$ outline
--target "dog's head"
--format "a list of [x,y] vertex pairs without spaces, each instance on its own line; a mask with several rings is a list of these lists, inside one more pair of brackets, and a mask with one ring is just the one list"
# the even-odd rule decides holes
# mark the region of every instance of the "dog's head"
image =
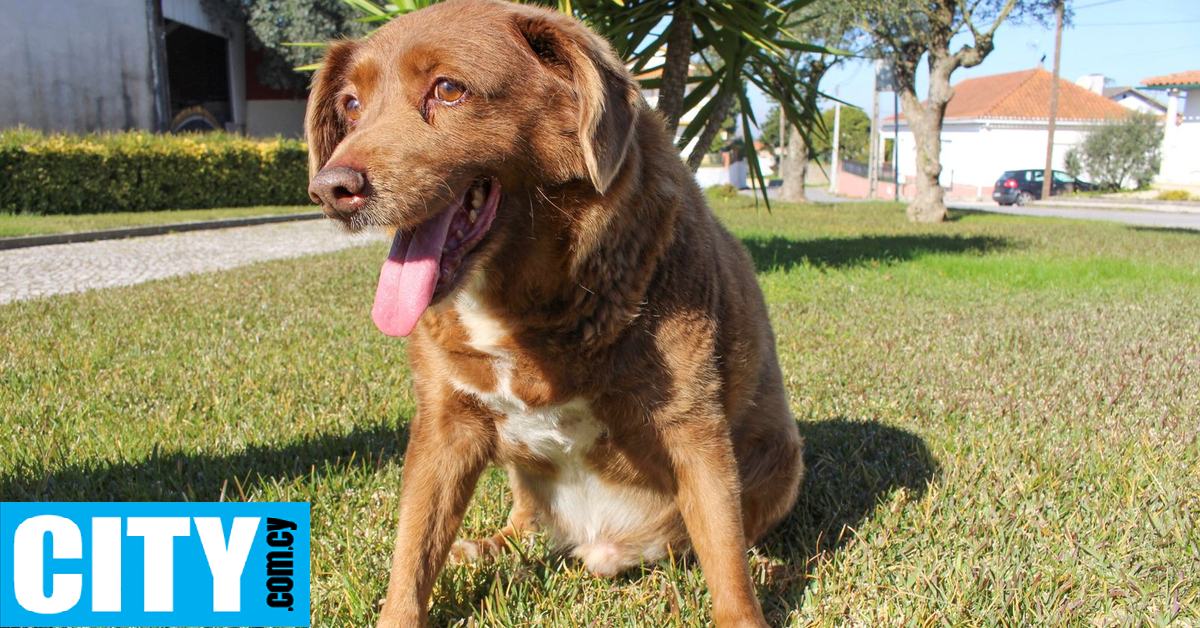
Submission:
[[608,44],[571,17],[539,8],[487,0],[457,0],[402,16],[364,40],[334,42],[314,80],[306,114],[306,133],[309,145],[310,194],[329,216],[343,221],[352,230],[376,225],[398,229],[389,259],[382,272],[373,315],[381,330],[392,335],[408,335],[428,304],[454,290],[469,255],[475,257],[504,231],[506,208],[526,203],[536,188],[587,179],[603,195],[619,171],[631,141],[640,103],[638,89]]

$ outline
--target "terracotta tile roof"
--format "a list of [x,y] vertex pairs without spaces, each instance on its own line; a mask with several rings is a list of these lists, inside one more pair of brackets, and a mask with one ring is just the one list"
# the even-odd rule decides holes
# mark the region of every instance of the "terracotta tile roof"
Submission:
[[1200,69],[1167,75],[1143,79],[1142,84],[1148,86],[1164,86],[1183,85],[1200,84]]
[[[1050,72],[1041,68],[967,79],[954,86],[955,93],[947,107],[945,119],[981,119],[1048,120],[1049,106],[1053,77]],[[1058,120],[1102,120],[1126,116],[1129,110],[1117,103],[1060,77],[1059,86]]]

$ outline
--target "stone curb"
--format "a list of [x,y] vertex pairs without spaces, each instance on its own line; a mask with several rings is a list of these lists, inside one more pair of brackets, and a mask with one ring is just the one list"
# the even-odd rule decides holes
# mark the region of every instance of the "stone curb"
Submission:
[[179,232],[220,229],[264,224],[318,219],[324,217],[321,212],[274,215],[239,218],[196,221],[137,227],[121,228],[92,231],[0,238],[0,250],[7,250],[41,246],[160,235]]
[[1200,205],[1192,202],[1167,202],[1163,201],[1149,202],[1132,199],[1124,202],[1115,199],[1104,202],[1091,202],[1068,200],[1035,201],[1030,205],[1033,207],[1072,209],[1082,209],[1106,211],[1113,210],[1127,210],[1166,213],[1185,214],[1195,214],[1200,213]]

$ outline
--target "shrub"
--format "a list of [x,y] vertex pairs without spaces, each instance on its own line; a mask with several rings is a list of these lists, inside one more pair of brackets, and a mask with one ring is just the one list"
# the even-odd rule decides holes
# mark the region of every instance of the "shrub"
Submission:
[[1159,170],[1161,159],[1162,128],[1157,117],[1150,114],[1134,112],[1122,119],[1110,121],[1089,132],[1083,143],[1071,149],[1066,156],[1067,172],[1086,170],[1092,181],[1103,189],[1118,190],[1133,182],[1139,189],[1147,188]]
[[1157,200],[1172,201],[1187,201],[1191,199],[1191,195],[1186,190],[1163,190],[1157,196]]
[[263,141],[220,133],[173,135],[133,132],[80,135],[49,134],[23,129],[0,130],[0,211],[54,214],[92,213],[270,205],[307,204],[307,149],[302,141],[277,138]]
[[717,200],[728,200],[736,197],[740,194],[737,187],[731,184],[709,186],[706,190],[707,195],[710,199]]

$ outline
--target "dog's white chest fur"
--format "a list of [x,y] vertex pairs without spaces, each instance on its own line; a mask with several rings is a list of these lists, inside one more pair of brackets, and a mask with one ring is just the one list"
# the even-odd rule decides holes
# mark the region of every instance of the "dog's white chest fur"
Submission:
[[615,544],[640,535],[662,517],[663,508],[670,507],[661,496],[642,488],[618,485],[603,480],[587,462],[587,454],[604,434],[605,428],[595,417],[587,401],[579,397],[560,404],[530,407],[512,391],[514,369],[507,353],[497,345],[507,335],[501,322],[490,316],[469,289],[458,295],[455,305],[458,315],[470,335],[470,346],[496,357],[493,363],[497,385],[492,391],[482,391],[458,380],[451,380],[458,390],[472,395],[502,418],[497,425],[499,437],[511,445],[527,448],[529,452],[554,464],[558,471],[553,479],[529,478],[530,488],[543,512],[543,521],[560,544],[586,549],[595,544]]

